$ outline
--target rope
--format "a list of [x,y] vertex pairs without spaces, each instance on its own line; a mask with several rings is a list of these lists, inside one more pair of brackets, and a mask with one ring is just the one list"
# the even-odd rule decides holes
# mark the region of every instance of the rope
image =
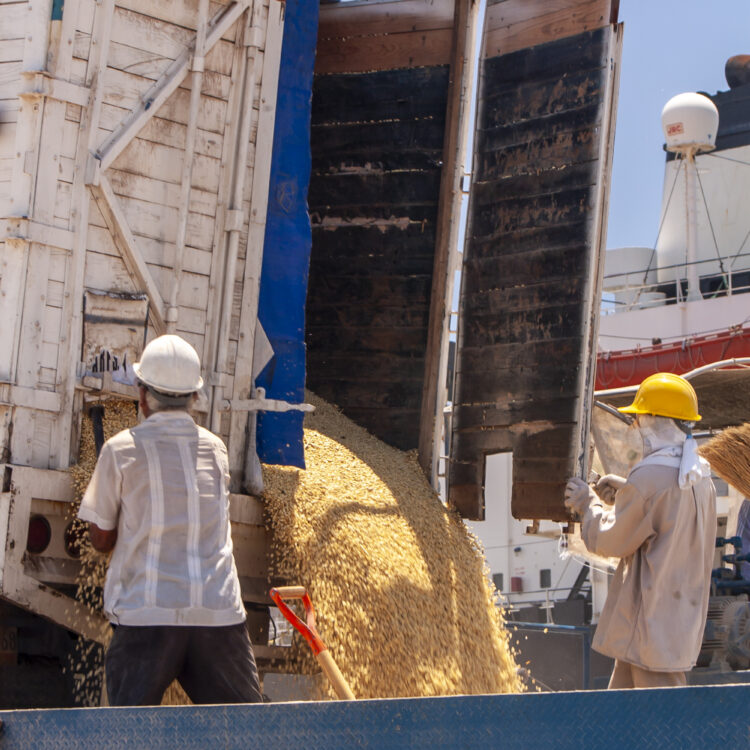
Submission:
[[739,249],[735,255],[731,258],[730,268],[732,268],[735,262],[740,255],[742,250],[750,237],[750,231],[749,229]]
[[719,262],[721,273],[725,276],[724,281],[725,287],[728,286],[726,278],[726,273],[720,253],[708,206],[699,171],[696,163],[695,168],[695,172],[701,192],[708,221],[715,247],[717,258]]
[[680,170],[676,168],[675,172],[675,176],[660,222],[649,262],[645,271],[641,287],[636,296],[635,303],[638,303],[642,292],[647,283],[648,275],[652,266],[656,252],[656,248],[668,211],[676,185]]
[[733,158],[725,156],[721,156],[718,154],[709,152],[710,153],[703,154],[712,158],[721,159],[734,162],[746,166],[750,166],[750,162],[747,162]]

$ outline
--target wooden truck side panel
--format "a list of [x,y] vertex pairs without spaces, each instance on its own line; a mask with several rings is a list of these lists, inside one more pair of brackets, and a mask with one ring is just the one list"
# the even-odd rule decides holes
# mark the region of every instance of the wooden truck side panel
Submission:
[[514,3],[507,1],[488,5],[467,237],[463,261],[449,479],[449,498],[465,517],[483,519],[485,456],[499,452],[513,451],[513,515],[517,518],[567,520],[562,493],[568,476],[583,474],[587,465],[588,423],[592,403],[596,326],[602,274],[609,167],[613,137],[614,102],[619,61],[620,28],[609,24],[615,10],[609,2]]

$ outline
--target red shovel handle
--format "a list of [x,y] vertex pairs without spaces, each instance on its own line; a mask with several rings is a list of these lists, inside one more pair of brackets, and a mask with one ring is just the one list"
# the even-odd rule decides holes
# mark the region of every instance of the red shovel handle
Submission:
[[[317,632],[315,624],[315,615],[312,603],[304,586],[273,587],[268,594],[285,617],[304,638],[308,643],[316,656],[322,651],[327,650],[325,645]],[[301,620],[283,600],[301,600],[306,612],[306,623]]]

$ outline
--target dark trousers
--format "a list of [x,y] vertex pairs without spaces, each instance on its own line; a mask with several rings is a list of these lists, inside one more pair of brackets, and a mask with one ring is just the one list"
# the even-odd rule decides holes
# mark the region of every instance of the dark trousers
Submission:
[[182,626],[117,626],[105,657],[105,669],[109,703],[113,706],[158,705],[167,688],[176,678],[194,704],[262,702],[258,674],[250,640],[244,622],[236,625],[217,627]]

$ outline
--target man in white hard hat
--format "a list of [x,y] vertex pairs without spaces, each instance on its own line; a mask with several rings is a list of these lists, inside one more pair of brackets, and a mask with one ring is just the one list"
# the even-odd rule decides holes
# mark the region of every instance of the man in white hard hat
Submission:
[[261,702],[257,669],[245,623],[246,617],[233,556],[229,517],[227,451],[221,439],[196,424],[187,409],[203,384],[199,356],[188,342],[176,335],[163,335],[149,343],[134,368],[139,384],[140,404],[145,420],[134,428],[121,431],[104,444],[78,516],[89,522],[92,545],[101,552],[112,552],[104,589],[104,610],[115,630],[104,661],[110,705],[158,705],[167,687],[176,678],[194,703]]

